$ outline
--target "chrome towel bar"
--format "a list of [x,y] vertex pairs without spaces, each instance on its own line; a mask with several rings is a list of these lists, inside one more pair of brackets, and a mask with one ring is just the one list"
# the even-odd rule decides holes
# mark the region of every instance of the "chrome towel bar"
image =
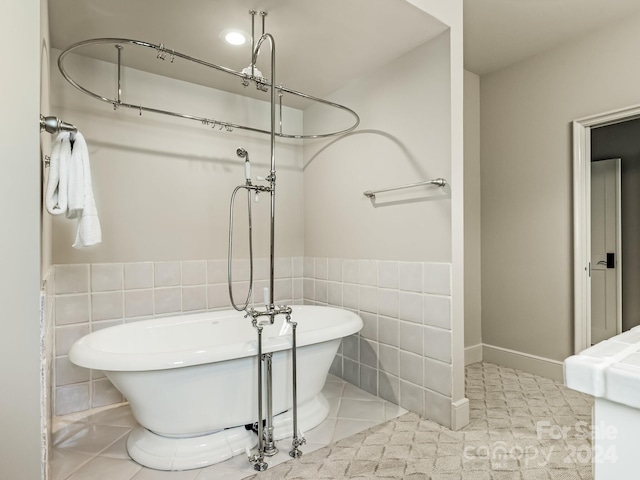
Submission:
[[403,189],[411,188],[428,185],[435,185],[439,187],[445,187],[447,184],[446,180],[442,178],[438,178],[431,180],[425,181],[409,184],[383,189],[375,190],[368,190],[362,193],[368,198],[375,199],[377,193],[387,192],[392,191]]

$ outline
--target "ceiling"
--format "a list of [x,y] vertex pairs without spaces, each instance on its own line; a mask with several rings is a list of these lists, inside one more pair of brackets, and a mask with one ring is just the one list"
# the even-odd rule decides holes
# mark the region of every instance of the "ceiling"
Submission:
[[[49,4],[52,47],[63,49],[78,41],[99,37],[123,37],[159,44],[194,57],[240,71],[250,63],[250,46],[232,47],[221,40],[220,33],[227,28],[238,28],[250,34],[251,24],[250,9],[269,11],[265,24],[276,40],[276,81],[286,87],[320,97],[330,94],[351,80],[367,74],[443,32],[445,26],[404,0],[253,0],[89,0],[51,0]],[[464,0],[464,32],[465,68],[480,75],[490,73],[549,49],[578,36],[640,12],[640,0]],[[155,51],[131,46],[123,51],[123,63],[155,73],[258,98],[266,98],[252,86],[243,89],[237,77],[216,73],[204,67],[184,62],[157,61]],[[115,62],[115,49],[110,45],[84,54]],[[270,76],[268,50],[263,50],[257,64],[266,76]],[[282,100],[285,104],[302,109],[310,102],[288,95]],[[256,33],[260,32],[260,17],[256,16]],[[108,96],[108,92],[95,92]]]
[[[240,71],[250,63],[250,46],[232,47],[219,38],[223,30],[233,27],[251,33],[250,9],[267,11],[266,29],[276,40],[276,84],[319,97],[323,97],[337,90],[351,80],[365,75],[444,32],[445,26],[421,10],[402,0],[376,0],[374,9],[371,0],[111,0],[51,0],[49,4],[51,43],[54,48],[63,49],[78,41],[101,37],[122,37],[149,42],[212,63]],[[269,99],[253,86],[243,88],[239,78],[179,59],[173,64],[168,60],[157,60],[155,50],[129,45],[123,49],[122,63],[147,71],[254,97]],[[118,59],[114,44],[94,49],[83,54],[114,62]],[[265,44],[256,65],[266,77],[271,77],[269,49]],[[286,94],[282,102],[300,109],[310,102]],[[256,38],[261,31],[261,18],[256,15]],[[113,92],[94,92],[109,97]]]
[[464,46],[465,68],[480,75],[493,72],[547,50],[595,29],[602,28],[626,17],[640,14],[640,0],[464,0]]

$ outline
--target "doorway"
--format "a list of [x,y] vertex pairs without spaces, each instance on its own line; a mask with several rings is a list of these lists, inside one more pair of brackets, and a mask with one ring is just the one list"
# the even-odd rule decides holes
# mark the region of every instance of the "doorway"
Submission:
[[[640,287],[640,212],[640,172],[640,106],[573,121],[574,181],[574,348],[576,354],[589,346],[640,324],[640,299],[636,302],[636,296],[629,293]],[[609,213],[600,211],[609,208]]]

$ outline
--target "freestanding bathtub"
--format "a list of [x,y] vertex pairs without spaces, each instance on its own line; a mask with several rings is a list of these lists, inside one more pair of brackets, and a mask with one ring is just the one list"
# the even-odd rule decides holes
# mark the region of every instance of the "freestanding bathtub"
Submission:
[[[242,312],[222,311],[161,318],[121,325],[94,332],[78,340],[71,348],[69,356],[73,364],[102,371],[127,399],[139,426],[128,436],[127,447],[130,456],[140,464],[160,470],[179,470],[199,468],[225,460],[255,446],[258,436],[244,426],[257,421],[257,332]],[[357,332],[362,328],[362,320],[354,313],[337,308],[314,306],[293,306],[292,320],[297,322],[298,420],[299,428],[304,431],[315,427],[325,419],[329,409],[321,391],[342,338]],[[263,329],[263,353],[273,352],[273,404],[275,439],[291,436],[292,379],[291,350],[292,339],[291,329],[281,314],[272,325]]]

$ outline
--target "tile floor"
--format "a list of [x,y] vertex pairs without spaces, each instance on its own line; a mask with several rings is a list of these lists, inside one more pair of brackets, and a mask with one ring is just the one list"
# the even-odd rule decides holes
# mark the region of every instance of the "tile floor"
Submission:
[[[129,459],[125,446],[128,433],[136,424],[128,406],[122,405],[87,416],[73,415],[57,418],[54,423],[53,443],[50,480],[204,480],[223,479],[228,480],[241,479],[256,473],[243,454],[226,461],[203,469],[178,472],[163,472],[145,468]],[[405,409],[374,396],[330,374],[323,391],[331,407],[328,418],[316,428],[305,433],[307,442],[301,449],[305,454],[407,413]],[[282,452],[267,460],[270,469],[279,464],[289,460],[290,438],[278,442]]]
[[322,425],[307,433],[308,445],[303,448],[305,456],[288,462],[286,452],[273,457],[268,470],[256,475],[243,456],[237,456],[227,462],[197,471],[163,472],[145,469],[127,458],[124,446],[126,435],[134,423],[127,407],[118,407],[80,420],[62,419],[54,436],[52,480],[195,480],[252,478],[256,480],[293,479],[369,479],[373,478],[429,480],[592,480],[591,454],[592,398],[545,378],[487,363],[477,363],[466,368],[466,394],[470,401],[470,424],[460,431],[454,432],[390,404],[331,376],[324,391],[332,406],[330,416]]
[[256,480],[294,479],[298,480],[333,479],[367,480],[372,478],[430,480],[592,480],[591,453],[591,424],[592,398],[547,379],[508,368],[486,363],[477,363],[466,368],[467,394],[470,401],[470,424],[460,431],[453,432],[413,413],[409,413],[301,457],[298,461],[278,465],[250,478]]

